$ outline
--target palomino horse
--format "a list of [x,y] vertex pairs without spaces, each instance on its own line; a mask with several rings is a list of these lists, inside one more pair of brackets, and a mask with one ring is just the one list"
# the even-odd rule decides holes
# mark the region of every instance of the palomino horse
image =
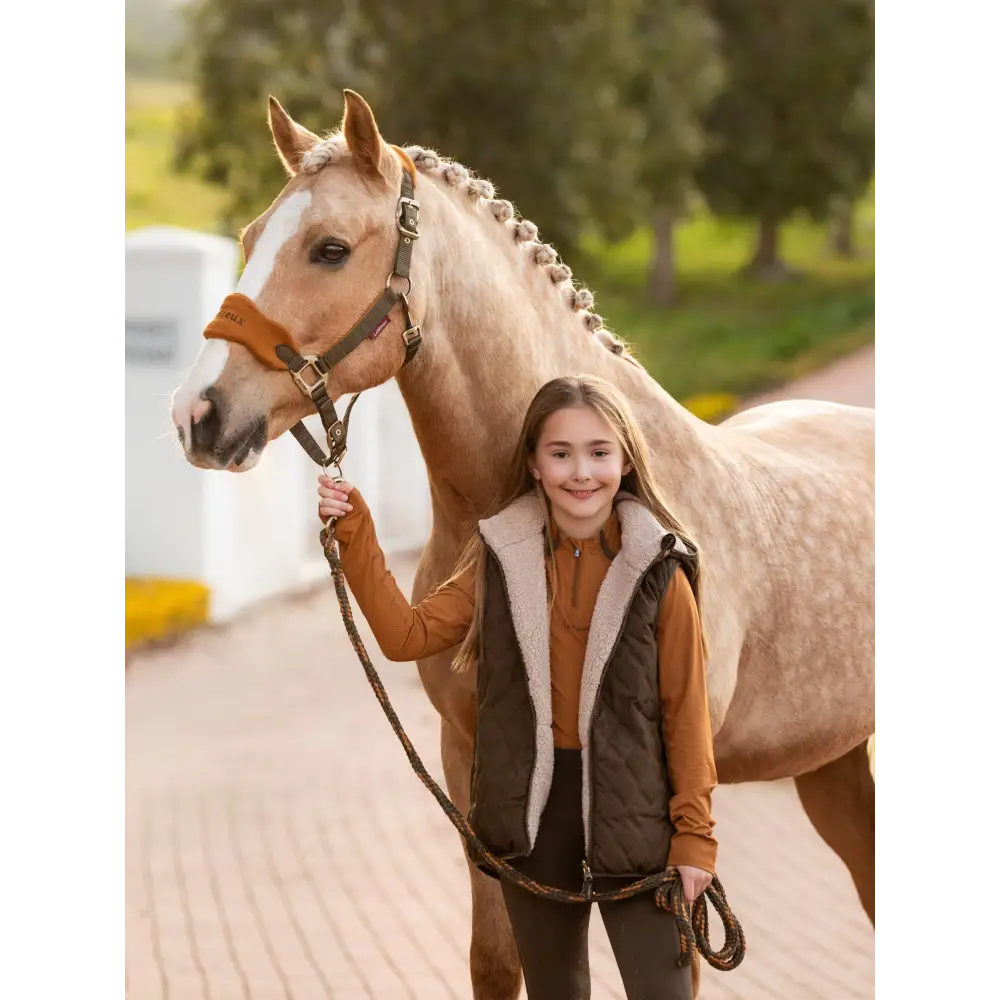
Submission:
[[[237,287],[265,317],[292,333],[302,354],[321,355],[346,333],[384,289],[399,243],[399,196],[404,170],[415,177],[421,216],[407,307],[423,330],[423,346],[404,370],[403,311],[398,309],[325,377],[330,398],[366,389],[396,376],[426,463],[433,503],[433,527],[416,575],[413,599],[418,602],[449,574],[463,537],[493,498],[528,402],[545,381],[559,375],[588,371],[614,383],[627,395],[647,436],[657,475],[673,510],[696,538],[704,557],[703,614],[710,643],[709,690],[719,779],[728,783],[793,777],[809,819],[850,870],[865,910],[874,923],[874,788],[865,746],[874,729],[874,410],[817,402],[779,402],[746,411],[717,426],[706,425],[685,410],[635,362],[592,310],[593,295],[573,284],[570,271],[486,181],[418,146],[402,151],[383,142],[368,104],[346,91],[342,131],[322,139],[299,125],[272,98],[269,127],[291,179],[271,206],[242,236],[248,263]],[[252,469],[265,445],[312,411],[312,404],[286,372],[265,365],[245,345],[212,338],[173,397],[172,415],[189,462],[204,469]],[[418,663],[423,686],[442,719],[441,748],[449,792],[460,808],[468,808],[474,722],[473,677],[452,672],[448,654]],[[473,921],[470,958],[474,995],[481,1000],[510,1000],[520,989],[519,961],[497,883],[472,871]]]

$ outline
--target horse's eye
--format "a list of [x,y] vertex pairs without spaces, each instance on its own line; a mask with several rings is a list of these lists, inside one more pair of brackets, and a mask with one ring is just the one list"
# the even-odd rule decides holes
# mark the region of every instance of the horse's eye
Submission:
[[331,240],[325,240],[316,245],[312,254],[312,259],[316,262],[331,264],[338,264],[344,261],[350,252],[348,248],[338,242]]

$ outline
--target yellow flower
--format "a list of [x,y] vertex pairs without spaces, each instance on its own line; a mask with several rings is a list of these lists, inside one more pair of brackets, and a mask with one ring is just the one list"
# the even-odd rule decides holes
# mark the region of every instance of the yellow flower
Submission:
[[208,620],[210,594],[208,588],[198,582],[144,578],[140,579],[125,579],[125,643],[127,648],[139,642],[154,640],[194,627]]
[[731,393],[706,393],[693,396],[683,401],[682,405],[700,419],[710,423],[718,423],[732,413],[739,403],[739,399]]

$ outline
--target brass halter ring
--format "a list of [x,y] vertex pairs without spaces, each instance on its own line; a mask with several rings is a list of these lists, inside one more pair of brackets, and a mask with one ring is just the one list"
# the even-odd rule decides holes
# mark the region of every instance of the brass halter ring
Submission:
[[407,282],[405,292],[400,293],[401,297],[405,303],[412,289],[412,280],[408,275],[404,276],[395,274],[394,272],[390,272],[386,279],[385,286],[388,289],[392,287],[391,282],[394,277],[400,277]]

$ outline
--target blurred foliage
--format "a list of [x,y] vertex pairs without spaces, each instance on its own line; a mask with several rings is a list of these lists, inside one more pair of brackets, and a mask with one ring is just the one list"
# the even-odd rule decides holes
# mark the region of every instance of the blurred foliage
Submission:
[[270,0],[203,0],[193,9],[194,77],[201,100],[201,113],[186,122],[179,149],[181,164],[196,166],[206,179],[227,186],[232,217],[256,216],[280,188],[283,179],[261,119],[267,93],[273,93],[300,122],[320,134],[340,124],[343,86],[358,90],[371,103],[385,137],[402,145],[414,141],[438,148],[490,178],[540,226],[545,237],[571,245],[577,226],[596,205],[594,188],[600,177],[601,211],[606,218],[629,194],[627,183],[614,181],[629,176],[636,147],[634,122],[623,114],[615,128],[612,115],[594,112],[618,101],[617,81],[630,63],[629,39],[619,15],[633,0],[599,3],[580,2],[572,13],[547,3],[412,3],[287,0],[279,8]]
[[641,56],[640,64],[629,85],[628,96],[641,121],[643,149],[635,185],[644,218],[652,224],[654,246],[648,270],[647,291],[651,300],[663,306],[672,303],[676,289],[675,226],[694,198],[693,173],[705,152],[703,117],[723,82],[723,67],[718,51],[718,34],[714,23],[705,13],[702,3],[689,0],[643,0],[634,31]]
[[373,81],[358,53],[364,50],[365,23],[355,0],[196,0],[187,8],[189,45],[185,67],[198,99],[183,110],[177,144],[177,167],[198,174],[207,182],[225,189],[228,196],[224,211],[225,226],[235,229],[256,217],[279,193],[287,178],[277,158],[266,122],[268,94],[274,94],[300,123],[321,135],[339,124],[343,105],[343,87],[350,86],[363,92],[373,90]]
[[371,50],[381,84],[376,115],[387,135],[439,149],[495,183],[502,194],[539,227],[542,239],[555,244],[569,261],[587,222],[618,238],[625,236],[637,220],[638,203],[633,182],[641,150],[642,131],[638,113],[626,103],[624,90],[641,65],[633,31],[639,0],[514,0],[500,5],[491,0],[423,0],[418,4],[397,0],[369,0],[366,6],[378,44]]
[[680,212],[687,208],[694,193],[693,170],[703,156],[706,144],[701,121],[722,86],[725,74],[718,49],[718,33],[714,23],[706,14],[702,3],[685,0],[644,0],[634,29],[635,41],[641,52],[640,66],[630,81],[628,97],[637,110],[641,124],[643,149],[638,175],[645,214],[662,204]]
[[824,227],[804,214],[797,214],[782,227],[786,261],[800,273],[798,279],[778,284],[756,282],[737,270],[753,249],[756,231],[749,222],[712,216],[704,207],[677,226],[678,291],[672,308],[654,307],[642,294],[654,236],[646,226],[621,243],[610,245],[596,238],[585,241],[587,259],[575,272],[597,292],[597,308],[610,326],[629,341],[640,361],[671,394],[681,400],[701,394],[724,392],[743,397],[788,381],[874,341],[874,191],[858,205],[857,257],[847,261],[830,256]]
[[183,3],[179,0],[127,0],[124,12],[124,45],[126,74],[131,77],[156,79],[174,75],[178,72],[180,63],[179,56],[184,36]]
[[168,224],[206,231],[232,234],[235,229],[224,220],[224,210],[228,200],[227,192],[220,187],[210,185],[195,175],[176,171],[174,161],[174,142],[185,107],[189,107],[193,100],[191,88],[185,84],[140,79],[127,81],[125,96],[125,208],[127,229],[142,226]]
[[345,85],[364,93],[390,141],[434,146],[492,180],[573,264],[585,229],[595,229],[607,240],[621,239],[639,223],[651,220],[658,245],[648,286],[658,300],[668,302],[673,289],[673,225],[689,205],[696,184],[716,213],[756,219],[762,226],[757,255],[766,266],[777,253],[776,227],[798,209],[833,218],[845,229],[847,207],[870,182],[874,153],[873,0],[705,0],[510,0],[501,6],[486,0],[281,0],[131,0],[126,12],[126,56],[131,66],[143,52],[142,71],[174,64],[182,16],[189,24],[182,68],[194,84],[197,100],[182,113],[176,163],[227,191],[226,224],[258,215],[280,188],[284,177],[260,124],[267,95],[273,92],[304,125],[321,134],[338,125]]
[[696,172],[697,183],[715,212],[757,219],[762,227],[756,262],[762,270],[777,264],[776,226],[799,209],[824,218],[837,195],[856,198],[863,192],[874,170],[874,12],[872,0],[753,0],[708,0],[707,8],[719,28],[727,82],[706,116],[709,151]]
[[[631,343],[654,377],[677,397],[719,417],[733,399],[777,384],[874,340],[874,187],[869,181],[874,102],[870,52],[856,69],[870,29],[869,6],[844,0],[784,6],[770,0],[744,7],[727,0],[605,0],[558,5],[544,0],[511,0],[509,4],[336,0],[196,0],[187,6],[189,42],[181,65],[187,84],[130,80],[126,90],[126,225],[172,224],[231,234],[263,210],[285,184],[266,123],[266,96],[273,92],[300,122],[320,135],[340,123],[345,85],[366,95],[388,140],[432,146],[491,180],[557,247],[596,293],[598,311]],[[755,222],[765,210],[780,216],[783,258],[800,276],[780,285],[755,283],[740,271],[758,242]],[[832,255],[821,217],[831,205],[853,208],[853,259]],[[669,252],[672,308],[651,304],[645,294],[664,244]],[[725,197],[708,181],[715,215],[695,189],[714,169],[730,188]],[[729,118],[736,106],[756,117],[757,145]],[[732,9],[749,34],[741,49],[732,42]],[[826,122],[802,122],[798,102]],[[761,94],[733,96],[760,81]],[[670,210],[666,231],[659,211]]]

